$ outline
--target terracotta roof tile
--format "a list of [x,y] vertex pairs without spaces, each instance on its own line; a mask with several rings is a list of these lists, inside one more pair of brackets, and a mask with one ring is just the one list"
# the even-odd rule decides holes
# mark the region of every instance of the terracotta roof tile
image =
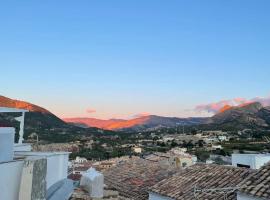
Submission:
[[241,186],[240,192],[256,197],[260,197],[268,199],[270,199],[270,163],[269,163],[265,165],[259,170],[255,173],[251,175],[240,183],[239,186],[240,188]]
[[153,162],[143,159],[132,159],[111,168],[104,172],[105,180],[106,185],[117,190],[119,194],[127,198],[138,200],[144,200],[148,199],[148,189],[152,186],[165,178],[170,177],[178,171],[179,169],[174,168],[167,165],[161,165],[155,162]]
[[[213,165],[201,164],[197,164],[182,170],[178,173],[169,178],[163,180],[152,187],[150,189],[151,192],[155,193],[178,200],[191,200],[195,199],[194,190],[195,188],[200,189],[209,189],[222,188],[235,187],[253,172],[253,170],[243,168],[239,168],[228,166]],[[207,193],[201,192],[196,192],[197,199],[206,200],[216,200],[223,199],[223,194],[208,191]],[[229,192],[227,196],[227,200],[236,200],[236,192]]]

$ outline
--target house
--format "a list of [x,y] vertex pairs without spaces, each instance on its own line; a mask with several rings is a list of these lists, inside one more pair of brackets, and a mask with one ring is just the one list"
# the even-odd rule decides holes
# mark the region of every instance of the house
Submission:
[[134,153],[138,153],[138,154],[142,153],[142,148],[140,147],[135,146],[135,147],[132,148],[132,149]]
[[228,141],[227,136],[223,135],[219,135],[221,136],[218,136],[218,139],[221,141]]
[[232,154],[232,165],[238,167],[244,167],[254,169],[259,169],[264,165],[270,161],[270,154]]
[[186,153],[187,152],[187,148],[184,148],[176,147],[172,149],[168,152],[170,152],[176,154]]
[[191,200],[195,199],[202,200],[219,200],[223,199],[230,200],[236,200],[237,195],[235,191],[238,184],[254,172],[254,170],[244,168],[240,168],[229,166],[225,166],[210,164],[211,165],[203,164],[197,164],[181,170],[177,173],[172,176],[165,179],[161,181],[153,186],[149,188],[149,200]]
[[0,108],[0,112],[21,112],[23,116],[15,118],[20,122],[19,139],[19,143],[14,145],[15,132],[15,128],[1,125],[0,130],[0,190],[1,188],[0,199],[13,200],[37,199],[44,200],[42,199],[53,200],[64,200],[69,198],[73,190],[73,182],[67,179],[68,169],[68,162],[69,152],[38,152],[28,151],[31,150],[28,144],[22,143],[24,134],[23,130],[24,124],[24,116],[25,110],[10,108]]
[[156,152],[149,155],[144,158],[147,160],[157,162],[161,164],[166,164],[171,166],[180,168],[181,167],[187,167],[192,165],[197,162],[197,157],[186,153],[179,153],[175,154],[175,153],[168,151],[170,152],[164,153]]
[[87,162],[87,159],[82,157],[77,156],[74,162],[77,164],[81,164]]
[[108,187],[112,188],[118,191],[120,195],[126,199],[139,200],[148,200],[148,189],[152,186],[164,179],[170,177],[180,169],[177,169],[168,165],[160,165],[159,163],[143,159],[137,157],[133,157],[128,160],[123,162],[122,162],[115,166],[108,169],[108,170],[104,171],[105,183]]
[[113,161],[102,161],[102,163],[101,161],[97,167],[97,169],[99,169],[101,171],[108,169],[116,165],[117,164]]
[[91,166],[85,165],[87,166],[77,166],[73,168],[72,173],[73,174],[77,174],[81,175],[87,171]]
[[213,145],[212,143],[211,150],[219,150],[223,149],[222,145]]
[[237,194],[237,200],[266,200],[270,199],[270,163],[268,163],[262,167],[255,173],[250,176],[243,181],[239,184],[239,188],[240,188]]

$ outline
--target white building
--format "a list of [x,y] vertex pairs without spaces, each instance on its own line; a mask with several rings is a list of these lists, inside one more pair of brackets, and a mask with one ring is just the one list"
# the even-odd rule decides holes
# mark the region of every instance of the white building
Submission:
[[68,174],[68,163],[69,153],[67,152],[15,152],[15,157],[19,158],[20,157],[24,157],[29,158],[34,157],[43,158],[47,160],[47,171],[46,176],[47,188],[48,190],[51,186],[60,181],[67,178]]
[[213,150],[219,150],[223,149],[222,145],[212,145],[211,148]]
[[140,147],[134,147],[132,148],[133,152],[141,154],[139,153],[142,153],[142,148]]
[[187,152],[187,148],[184,148],[176,147],[172,149],[168,152],[171,152],[175,154],[179,154],[186,153]]
[[86,158],[77,156],[74,162],[80,164],[87,162],[87,159]]
[[14,144],[15,128],[11,127],[0,127],[0,200],[35,200],[37,199],[42,200],[67,200],[73,190],[73,182],[67,179],[68,162],[69,152],[30,152],[31,148],[29,144],[22,144],[23,136],[24,114],[26,111],[18,109],[8,108],[0,108],[0,112],[23,112],[23,115],[17,119],[21,124],[19,134],[19,144]]
[[218,139],[221,141],[228,141],[227,136],[221,135],[217,137],[219,138]]
[[254,169],[259,169],[268,162],[270,161],[270,154],[232,154],[232,165],[238,167],[244,167]]

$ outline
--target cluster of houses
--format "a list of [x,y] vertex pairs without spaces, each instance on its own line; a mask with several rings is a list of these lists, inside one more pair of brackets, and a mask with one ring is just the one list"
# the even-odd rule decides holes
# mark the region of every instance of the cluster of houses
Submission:
[[265,200],[270,199],[270,154],[232,154],[232,165],[222,165],[199,163],[196,157],[187,153],[185,148],[175,148],[165,153],[155,153],[145,156],[141,156],[123,157],[105,161],[95,162],[91,162],[84,158],[78,157],[73,161],[69,162],[69,152],[41,152],[33,151],[31,145],[23,143],[23,132],[24,114],[25,110],[21,110],[8,108],[0,108],[1,112],[22,112],[22,117],[17,119],[21,122],[19,134],[19,142],[14,145],[15,128],[6,126],[1,123],[0,128],[0,199],[11,200],[99,200],[107,199],[116,200],[189,200],[197,199],[204,200],[208,199],[215,200],[225,199],[228,200]]
[[[239,200],[263,200],[270,199],[270,154],[232,154],[232,165],[222,165],[199,163],[195,156],[189,155],[184,148],[175,148],[166,153],[155,153],[142,157],[126,157],[123,159],[119,158],[118,163],[114,162],[114,165],[102,171],[106,187],[118,194],[118,199],[153,200],[184,200],[199,199],[203,200],[207,199],[220,200],[218,199]],[[77,158],[77,162],[82,159]],[[256,184],[252,184],[250,180]],[[85,159],[83,162],[87,162]]]

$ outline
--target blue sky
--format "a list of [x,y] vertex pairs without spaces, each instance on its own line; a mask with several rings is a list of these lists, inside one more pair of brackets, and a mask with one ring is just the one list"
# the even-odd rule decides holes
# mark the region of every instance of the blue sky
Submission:
[[[136,0],[126,1],[92,0],[70,1],[55,0],[39,1],[29,0],[3,2],[0,7],[0,59],[1,77],[0,82],[2,95],[29,101],[45,107],[62,117],[83,116],[106,118],[124,118],[143,112],[154,114],[170,116],[193,116],[198,114],[190,111],[198,104],[214,102],[221,100],[242,97],[249,99],[259,96],[270,96],[269,82],[270,66],[269,56],[270,48],[270,31],[270,2],[266,0],[224,0],[174,0],[170,1],[160,0]],[[95,113],[86,113],[87,109],[97,110]]]

